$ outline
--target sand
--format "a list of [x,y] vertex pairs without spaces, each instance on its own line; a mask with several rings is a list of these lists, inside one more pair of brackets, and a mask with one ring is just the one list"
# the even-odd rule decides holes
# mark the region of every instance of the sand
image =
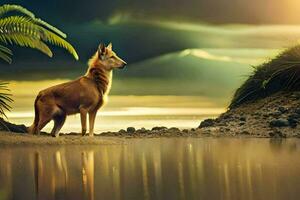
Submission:
[[93,137],[85,136],[83,137],[79,135],[78,136],[72,135],[61,136],[57,138],[54,138],[49,135],[42,135],[38,136],[26,134],[13,133],[9,132],[0,132],[0,145],[122,145],[126,143],[124,139],[118,138],[112,138],[95,136]]

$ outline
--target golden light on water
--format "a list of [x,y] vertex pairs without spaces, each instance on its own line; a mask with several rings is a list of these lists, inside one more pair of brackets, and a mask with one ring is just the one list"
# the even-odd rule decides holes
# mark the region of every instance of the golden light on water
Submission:
[[[297,158],[299,151],[299,142],[291,139],[277,141],[266,139],[194,138],[163,138],[159,139],[131,139],[124,145],[52,147],[43,147],[43,149],[32,147],[14,148],[0,152],[1,157],[7,162],[0,162],[0,189],[7,199],[21,192],[28,199],[65,199],[173,199],[295,199],[298,194],[300,163]],[[19,162],[23,163],[22,167],[15,164]],[[10,185],[15,185],[12,191]]]

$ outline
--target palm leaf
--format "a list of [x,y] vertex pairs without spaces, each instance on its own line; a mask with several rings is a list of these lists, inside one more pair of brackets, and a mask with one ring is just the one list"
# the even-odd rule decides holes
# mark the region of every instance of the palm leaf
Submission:
[[8,86],[8,83],[6,82],[0,81],[0,116],[2,116],[7,118],[7,117],[5,113],[6,111],[10,111],[11,107],[9,104],[13,102],[12,97],[11,99],[11,94],[8,92],[10,91],[7,86]]
[[8,48],[2,45],[0,45],[0,58],[4,60],[9,63],[13,62],[12,61],[11,57],[10,56],[12,55],[12,51]]
[[[58,46],[66,49],[78,61],[78,55],[74,47],[65,40],[66,35],[59,30],[47,23],[42,20],[37,18],[29,11],[22,7],[15,5],[5,5],[0,7],[0,42],[11,45],[13,44],[18,45],[24,47],[28,47],[37,49],[44,53],[50,57],[54,56],[52,52],[46,43]],[[10,50],[2,48],[0,48],[0,58],[11,64],[11,59],[10,57],[12,54]],[[18,11],[24,15],[22,16],[8,16],[3,18],[4,15],[12,11]]]
[[9,34],[4,34],[0,35],[0,40],[4,41],[5,43],[14,44],[18,45],[22,47],[29,47],[37,49],[44,53],[50,57],[54,56],[53,55],[52,52],[46,44],[38,38],[33,37],[20,33],[13,33]]
[[66,38],[66,34],[61,31],[55,27],[44,21],[40,19],[35,17],[34,13],[33,13],[25,8],[19,5],[14,5],[6,4],[0,7],[0,17],[1,17],[6,14],[12,12],[19,12],[19,13],[24,15],[30,18],[38,24],[43,26],[59,35],[64,38]]
[[73,55],[76,60],[80,59],[79,58],[77,53],[73,46],[66,41],[62,38],[58,36],[52,32],[49,31],[45,29],[43,31],[42,40],[43,40],[49,43],[63,48],[67,50],[71,54]]

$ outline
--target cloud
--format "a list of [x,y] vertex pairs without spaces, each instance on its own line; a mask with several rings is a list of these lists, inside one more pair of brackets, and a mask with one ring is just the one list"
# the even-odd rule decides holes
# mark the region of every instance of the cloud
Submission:
[[[238,63],[245,64],[256,65],[263,62],[269,57],[269,58],[275,55],[279,52],[279,50],[263,49],[209,49],[186,49],[179,54],[180,57],[193,56],[198,58],[217,61],[228,62]],[[253,54],[253,56],[249,56],[249,54]]]

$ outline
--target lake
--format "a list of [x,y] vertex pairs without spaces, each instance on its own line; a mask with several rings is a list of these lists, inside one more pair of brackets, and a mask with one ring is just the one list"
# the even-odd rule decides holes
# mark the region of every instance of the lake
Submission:
[[300,148],[300,140],[289,139],[285,140],[263,139],[195,138],[159,138],[155,139],[133,139],[125,140],[125,144],[120,145],[86,146],[0,146],[0,200],[16,200],[37,199],[46,200],[62,199],[66,200],[97,199],[123,199],[127,200],[156,199],[229,199],[258,200],[273,199],[299,199],[300,181],[300,162],[299,158]]

